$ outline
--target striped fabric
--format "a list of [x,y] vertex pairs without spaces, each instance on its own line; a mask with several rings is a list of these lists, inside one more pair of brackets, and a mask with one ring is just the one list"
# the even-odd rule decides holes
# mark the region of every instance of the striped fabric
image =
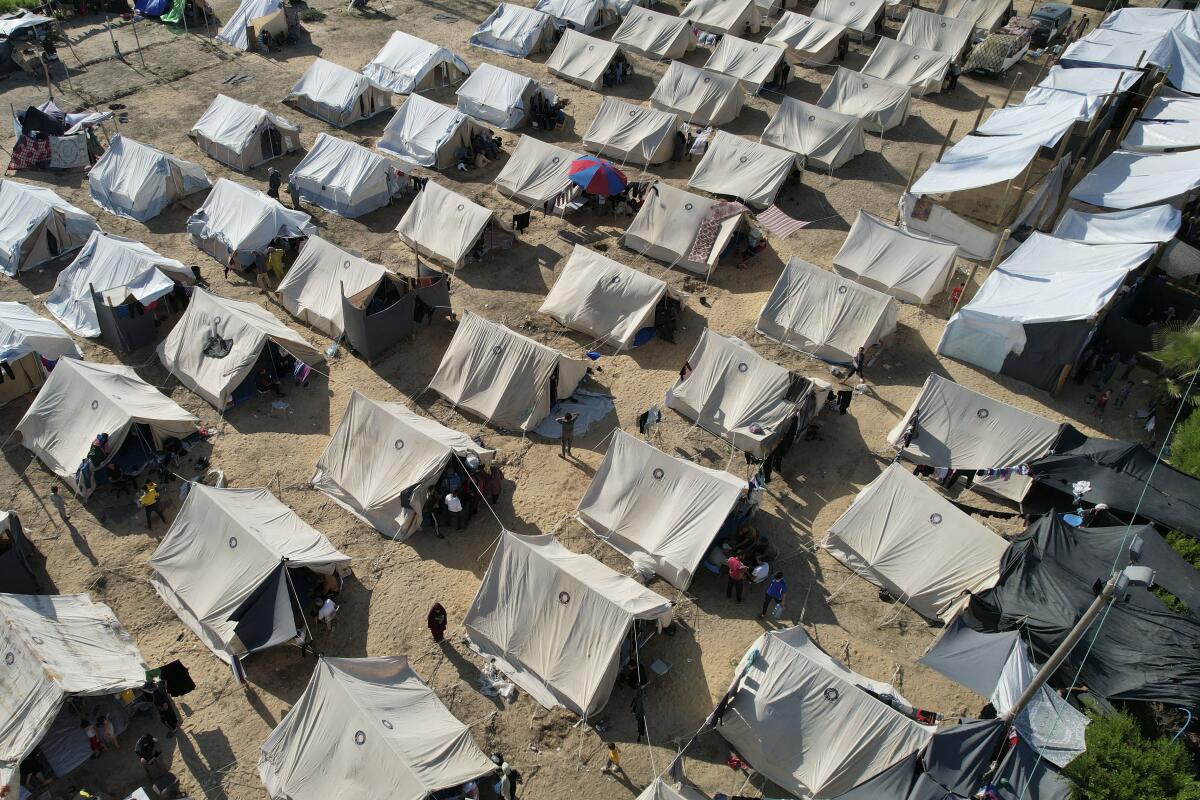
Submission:
[[809,222],[792,218],[773,204],[756,215],[757,222],[766,230],[782,239],[807,226]]

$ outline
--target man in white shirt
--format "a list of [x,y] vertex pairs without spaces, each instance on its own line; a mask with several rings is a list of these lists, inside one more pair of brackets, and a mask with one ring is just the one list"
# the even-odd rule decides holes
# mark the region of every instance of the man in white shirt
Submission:
[[462,501],[455,492],[449,492],[444,499],[444,504],[447,514],[447,527],[452,520],[457,530],[461,530],[465,527]]
[[338,611],[338,607],[331,598],[326,598],[323,602],[318,612],[318,621],[324,624],[330,630],[332,630],[334,620]]

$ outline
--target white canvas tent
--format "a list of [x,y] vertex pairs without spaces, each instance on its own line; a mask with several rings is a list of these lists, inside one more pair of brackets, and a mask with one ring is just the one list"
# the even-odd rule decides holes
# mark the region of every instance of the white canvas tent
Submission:
[[352,297],[379,284],[390,272],[382,266],[366,260],[316,236],[307,239],[300,253],[276,289],[280,302],[292,315],[335,339],[344,334],[343,298]]
[[[247,379],[254,380],[254,372],[268,343],[274,344],[301,362],[311,365],[322,361],[321,353],[266,310],[253,303],[223,298],[196,287],[185,313],[157,349],[159,360],[183,384],[221,412],[234,402],[234,393]],[[224,345],[213,352],[214,340]]]
[[391,91],[362,74],[321,58],[316,58],[283,101],[336,127],[346,127],[358,121],[392,110]]
[[553,39],[554,21],[549,15],[537,10],[510,3],[501,3],[478,27],[469,40],[472,45],[514,57],[523,58],[541,50]]
[[320,657],[307,688],[262,745],[257,769],[271,800],[318,800],[345,795],[396,800],[422,800],[494,771],[496,767],[475,744],[468,726],[456,719],[416,673],[406,657],[360,658],[356,659]]
[[622,643],[640,621],[661,627],[669,624],[672,614],[671,602],[589,556],[574,553],[559,544],[553,535],[521,536],[506,531],[501,534],[489,567],[463,622],[470,645],[488,659],[494,659],[500,670],[545,708],[562,706],[586,718],[604,707],[617,677]]
[[45,301],[46,309],[78,336],[99,337],[102,332],[95,304],[94,292],[121,303],[131,296],[142,303],[147,304],[171,292],[178,281],[189,286],[195,281],[190,269],[179,261],[161,256],[142,243],[95,231],[71,264],[58,274],[54,288]]
[[761,356],[750,345],[735,337],[720,335],[707,327],[687,361],[692,370],[671,388],[667,405],[708,431],[722,438],[738,449],[761,459],[770,453],[804,393],[803,386],[809,382]]
[[442,170],[454,167],[456,163],[456,151],[469,150],[475,135],[487,132],[486,128],[467,115],[417,94],[411,94],[389,121],[375,146],[384,153],[408,163]]
[[123,137],[118,132],[108,144],[108,149],[87,175],[92,202],[117,216],[144,222],[159,216],[167,206],[192,194],[206,190],[212,183],[199,165],[167,154],[148,145]]
[[806,165],[823,170],[836,169],[866,151],[865,134],[862,121],[859,117],[840,113],[789,97],[783,97],[778,109],[762,134],[763,141],[803,156]]
[[974,520],[899,463],[893,463],[857,494],[851,506],[831,525],[822,547],[861,577],[886,590],[927,619],[949,621],[965,600],[964,593],[978,593],[995,585],[999,578],[1001,560],[1009,542]]
[[34,268],[61,255],[78,249],[99,226],[89,214],[61,199],[54,191],[22,183],[7,178],[0,182],[0,270],[10,276],[16,276],[20,271]]
[[163,601],[216,656],[227,663],[296,638],[297,630],[295,614],[308,612],[295,598],[309,595],[295,587],[305,569],[323,575],[347,575],[350,558],[337,550],[324,535],[313,528],[265,488],[214,488],[198,482],[192,486],[180,510],[149,561],[152,586]]
[[686,459],[673,457],[619,429],[612,438],[604,459],[577,508],[578,517],[593,533],[630,558],[636,566],[646,565],[672,585],[686,592],[694,573],[745,490],[745,482],[729,472],[702,467]]
[[718,34],[750,35],[758,32],[762,22],[762,15],[755,0],[690,0],[681,12],[681,16],[703,30]]
[[183,439],[197,431],[198,419],[138,376],[132,368],[121,365],[98,364],[66,358],[60,360],[17,427],[24,445],[76,493],[86,497],[94,487],[88,477],[80,472],[93,441],[99,433],[108,433],[110,453],[116,456],[131,434],[139,441],[142,434],[134,426],[145,426],[156,450],[169,437]]
[[934,10],[937,14],[970,21],[975,29],[986,33],[996,30],[1002,23],[1003,17],[1013,5],[1012,0],[940,0]]
[[[5,667],[0,673],[0,783],[14,798],[22,794],[20,764],[45,738],[70,698],[110,696],[143,685],[147,667],[135,643],[107,605],[92,602],[88,595],[27,595],[5,594],[0,595],[0,650],[4,653]],[[87,760],[87,756],[71,759],[72,764],[54,764],[57,755],[48,744],[44,753],[53,766],[70,769]]]
[[704,796],[699,792],[687,786],[671,784],[661,778],[656,778],[635,800],[705,800]]
[[308,214],[287,208],[266,194],[221,177],[206,198],[204,203],[188,220],[187,229],[192,241],[201,249],[223,263],[228,261],[230,254],[236,253],[239,263],[251,263],[254,253],[262,252],[278,237],[297,238],[316,232]]
[[958,249],[957,245],[898,228],[860,209],[857,217],[840,249],[833,259],[833,267],[839,273],[908,303],[927,304],[947,288],[955,265]]
[[598,89],[602,86],[604,72],[620,51],[621,47],[618,43],[597,38],[572,29],[566,29],[545,65],[551,74],[591,89]]
[[744,211],[724,217],[718,224],[718,230],[708,251],[696,248],[698,234],[710,214],[722,201],[710,199],[676,188],[664,182],[657,182],[647,194],[642,207],[627,229],[622,239],[622,245],[642,254],[674,266],[707,276],[715,268],[722,252],[735,232],[747,225],[748,213]]
[[576,359],[468,311],[464,315],[429,387],[457,407],[463,408],[498,426],[511,429],[532,430],[547,416],[556,402],[569,397],[587,374],[589,361]]
[[1200,150],[1159,154],[1148,154],[1118,150],[1107,157],[1071,189],[1069,197],[1098,207],[1122,210],[1165,202],[1181,204],[1185,195],[1200,186]]
[[894,332],[897,322],[897,307],[892,297],[796,258],[791,257],[760,313],[756,328],[758,332],[777,342],[825,360],[844,363],[850,361],[860,347],[869,349]]
[[581,155],[554,144],[547,143],[528,135],[522,135],[516,147],[495,180],[496,185],[508,196],[517,201],[533,206],[540,206],[553,199],[573,185],[568,176],[571,163]]
[[768,44],[763,44],[731,35],[723,36],[704,65],[705,69],[737,78],[745,91],[752,94],[757,94],[764,83],[768,81],[785,54],[784,47]]
[[844,114],[856,116],[862,119],[866,129],[875,132],[885,132],[906,122],[910,111],[911,91],[907,85],[899,84],[850,70],[839,66],[835,75],[818,100],[819,106]]
[[1118,92],[1125,92],[1141,79],[1142,73],[1138,70],[1126,70],[1096,67],[1074,67],[1069,69],[1057,64],[1050,68],[1040,82],[1026,93],[1021,105],[1033,105],[1051,102],[1065,98],[1074,98],[1081,103],[1082,109],[1079,117],[1080,121],[1089,121],[1114,89]]
[[390,539],[403,541],[421,527],[423,510],[448,464],[474,454],[483,464],[492,461],[495,451],[477,444],[468,436],[416,413],[403,404],[375,401],[354,390],[337,429],[316,464],[311,484],[348,511]]
[[749,205],[762,208],[773,204],[781,188],[798,164],[795,153],[733,135],[717,129],[713,134],[708,147],[688,182],[689,187],[724,196],[732,196]]
[[535,79],[483,62],[457,90],[457,107],[460,112],[505,129],[511,129],[519,126],[527,119],[533,96],[543,89]]
[[411,94],[456,84],[463,80],[471,71],[465,60],[447,48],[436,45],[397,29],[370,62],[363,66],[361,73],[377,84],[397,94]]
[[296,186],[301,198],[340,216],[354,218],[389,204],[393,196],[398,195],[401,188],[398,173],[388,159],[358,144],[321,132],[312,146],[290,175],[290,182]]
[[64,357],[82,358],[82,354],[70,336],[59,325],[41,316],[25,305],[11,301],[0,301],[0,360],[8,364],[12,372],[0,386],[0,406],[41,386],[48,374],[41,360],[52,362]]
[[[917,420],[916,434],[902,451],[906,459],[918,464],[950,469],[1007,470],[1022,466],[1047,454],[1060,434],[1062,425],[1004,403],[937,375],[930,375],[908,411],[887,436],[889,443],[898,447],[902,445],[904,433],[915,416]],[[1006,476],[977,476],[973,488],[1016,501],[1021,501],[1033,483],[1029,477],[1014,473]]]
[[897,38],[899,42],[932,51],[943,53],[949,56],[952,61],[957,61],[970,40],[974,30],[974,24],[969,20],[937,14],[923,9],[912,8],[908,12]]
[[680,58],[696,46],[696,37],[690,24],[685,19],[638,6],[633,6],[611,38],[612,42],[616,43],[628,50],[656,60],[675,59]]
[[247,171],[268,161],[296,150],[300,147],[299,135],[300,127],[258,106],[248,104],[219,93],[189,132],[201,150],[216,160],[240,171]]
[[914,97],[941,92],[944,78],[952,60],[950,55],[907,44],[883,36],[879,41],[862,69],[863,74],[910,87]]
[[819,0],[811,13],[813,18],[842,25],[861,34],[866,38],[873,35],[876,23],[884,13],[885,0]]
[[1170,150],[1185,150],[1200,147],[1200,99],[1188,96],[1176,97],[1159,97],[1150,100],[1141,111],[1137,120],[1130,126],[1128,134],[1120,144],[1122,149],[1143,152],[1162,152]]
[[670,157],[674,146],[674,136],[680,124],[678,115],[637,105],[606,95],[596,115],[583,137],[584,149],[624,162],[651,165],[664,162]]
[[818,66],[829,63],[838,55],[839,43],[847,33],[845,25],[818,19],[790,11],[784,11],[779,20],[767,34],[763,43],[784,47],[787,58],[792,64],[806,66]]
[[556,27],[560,30],[571,29],[589,33],[616,22],[619,16],[616,6],[611,0],[538,0],[535,9],[547,14],[552,18]]
[[235,12],[226,22],[218,32],[217,38],[230,46],[240,50],[249,50],[252,44],[248,29],[253,21],[273,14],[282,10],[283,4],[282,0],[242,0]]
[[418,253],[452,267],[461,266],[481,236],[485,236],[489,223],[511,243],[511,231],[492,211],[430,180],[419,193],[396,227],[400,239]]
[[675,294],[665,282],[622,264],[599,253],[577,244],[539,310],[572,329],[580,331],[621,349],[629,347],[640,329],[654,325],[656,308],[664,297]]
[[676,113],[684,122],[700,126],[719,125],[732,121],[740,112],[745,100],[745,95],[736,78],[689,65],[679,61],[673,61],[659,80],[649,99],[650,107]]
[[1095,244],[1122,243],[1169,243],[1179,231],[1182,223],[1182,215],[1179,209],[1169,204],[1107,213],[1091,213],[1069,208],[1064,211],[1055,228],[1053,235],[1058,238]]
[[919,724],[877,698],[883,694],[903,701],[895,687],[857,674],[819,648],[799,626],[764,634],[752,645],[737,667],[724,712],[718,715],[716,729],[754,769],[795,796],[827,800],[839,796],[921,750],[929,743],[935,728]]

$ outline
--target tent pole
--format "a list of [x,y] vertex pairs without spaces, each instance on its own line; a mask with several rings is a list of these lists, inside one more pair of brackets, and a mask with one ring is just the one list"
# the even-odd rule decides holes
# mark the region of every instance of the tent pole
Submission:
[[115,41],[115,37],[112,31],[110,18],[106,15],[105,22],[105,26],[110,36],[110,40],[115,54],[118,59],[122,59],[122,55],[119,46]]
[[954,132],[957,124],[957,119],[951,121],[951,125],[947,131],[939,150],[937,157],[934,161],[940,161],[950,143],[950,139]]
[[1015,90],[1017,84],[1020,80],[1022,72],[1018,71],[1014,78],[1006,95],[1003,103],[1001,107],[1005,109],[1008,105]]
[[[1003,257],[1004,249],[1011,234],[1011,229],[1005,229],[1002,234],[989,267],[989,275],[995,270]],[[954,306],[951,311],[951,317],[955,314],[961,306],[965,297],[967,289],[975,278],[979,265],[976,261],[972,266],[971,270],[967,279],[963,285],[963,291],[959,296],[958,302]]]
[[144,69],[148,69],[140,45],[140,39],[137,32],[136,23],[136,11],[131,17],[131,22],[139,57]]
[[985,94],[979,110],[975,119],[972,129],[972,131],[978,130],[979,127],[982,121],[983,116],[989,104],[990,96]]
[[1085,160],[1081,159],[1077,163],[1065,182],[1053,211],[1045,225],[1044,230],[1048,232],[1053,229],[1060,217],[1068,200],[1070,191],[1082,176],[1084,174]]
[[[901,194],[901,202],[902,204],[904,194],[908,193],[915,179],[915,176],[920,166],[923,154],[918,153],[917,157],[909,174],[905,188]],[[894,226],[899,226],[901,220],[902,212],[898,207]]]

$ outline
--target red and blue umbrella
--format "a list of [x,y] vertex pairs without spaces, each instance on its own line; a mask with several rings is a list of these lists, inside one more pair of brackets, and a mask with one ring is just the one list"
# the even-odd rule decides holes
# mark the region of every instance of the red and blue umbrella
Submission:
[[620,193],[628,183],[627,177],[618,168],[608,161],[592,156],[576,158],[569,167],[568,178],[588,193],[603,197],[608,197]]

